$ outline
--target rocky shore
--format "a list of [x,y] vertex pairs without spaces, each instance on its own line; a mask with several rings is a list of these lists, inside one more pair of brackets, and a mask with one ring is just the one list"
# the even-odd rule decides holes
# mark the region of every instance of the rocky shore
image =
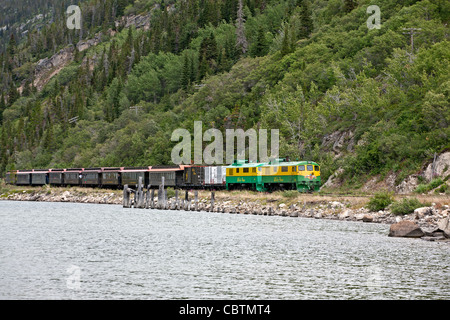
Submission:
[[[381,223],[390,225],[389,236],[400,237],[412,237],[430,241],[445,241],[450,243],[450,210],[447,204],[443,205],[434,203],[429,207],[416,208],[413,213],[405,215],[394,215],[388,209],[375,212],[371,212],[364,206],[355,207],[355,203],[347,200],[335,201],[320,198],[314,199],[309,198],[305,199],[264,199],[264,197],[250,200],[228,195],[216,197],[213,208],[211,208],[210,198],[207,192],[202,192],[199,197],[197,206],[195,206],[194,200],[190,200],[186,209],[190,211],[201,211],[237,214],[295,217],[349,221],[357,221],[367,223]],[[0,200],[29,201],[110,204],[121,205],[123,197],[122,191],[100,190],[96,189],[92,190],[80,189],[70,190],[44,189],[36,190],[17,190],[0,194]],[[175,197],[170,197],[166,205],[166,209],[176,209]]]

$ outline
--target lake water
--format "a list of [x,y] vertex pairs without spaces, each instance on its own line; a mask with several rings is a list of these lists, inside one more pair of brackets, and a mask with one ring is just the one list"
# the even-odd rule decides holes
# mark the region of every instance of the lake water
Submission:
[[0,201],[0,299],[290,299],[450,299],[450,244],[431,242],[418,239],[388,238],[389,225],[273,216],[242,215],[218,213],[124,209],[119,205]]

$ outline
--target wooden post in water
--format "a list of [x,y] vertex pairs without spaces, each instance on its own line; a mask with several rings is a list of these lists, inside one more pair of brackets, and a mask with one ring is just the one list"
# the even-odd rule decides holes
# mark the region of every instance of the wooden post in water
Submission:
[[164,183],[164,175],[161,179],[161,183],[159,187],[158,196],[158,208],[161,209],[165,209],[165,200]]
[[155,190],[153,189],[152,188],[151,193],[150,198],[151,196],[150,203],[150,208],[153,209],[155,208],[154,196]]
[[144,208],[144,201],[143,184],[142,177],[139,177],[138,183],[138,187],[136,193],[136,198],[135,196],[136,201],[135,202],[135,208]]
[[195,190],[194,193],[195,201],[194,199],[195,209],[193,210],[198,211],[198,190]]
[[188,206],[189,198],[188,190],[186,190],[185,193],[184,206],[184,210],[186,211],[188,210]]
[[211,207],[210,212],[214,212],[214,207],[215,197],[215,193],[213,190],[211,193]]
[[145,193],[145,209],[149,209],[150,193],[149,186],[147,186],[147,191]]
[[125,185],[123,191],[123,208],[130,208],[130,192],[128,190],[128,185]]
[[175,210],[179,210],[179,206],[178,195],[178,189],[176,189],[175,192]]

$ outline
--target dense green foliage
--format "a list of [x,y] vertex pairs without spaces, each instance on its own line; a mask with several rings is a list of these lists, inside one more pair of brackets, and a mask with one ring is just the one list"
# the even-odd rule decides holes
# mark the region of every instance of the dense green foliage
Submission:
[[371,197],[367,205],[367,208],[371,211],[377,211],[386,209],[386,208],[394,202],[393,193],[385,191],[380,191],[375,193],[375,195]]
[[418,199],[414,198],[405,198],[400,201],[395,201],[390,207],[391,212],[395,215],[403,215],[411,213],[413,213],[415,209],[422,207],[428,206],[431,204],[427,203],[421,203]]
[[[405,1],[284,0],[187,0],[183,1],[127,0],[87,0],[82,3],[83,27],[81,31],[66,29],[64,14],[56,15],[55,20],[40,30],[33,30],[20,40],[10,37],[1,55],[0,112],[2,123],[0,131],[0,173],[12,168],[53,167],[126,166],[170,163],[171,135],[175,128],[186,128],[192,133],[195,120],[203,120],[203,129],[252,128],[280,129],[281,155],[317,161],[321,164],[323,181],[340,166],[345,170],[342,176],[348,184],[359,185],[367,175],[397,173],[398,180],[415,171],[436,152],[441,152],[449,147],[450,46],[448,39],[449,1]],[[52,55],[76,39],[91,39],[99,31],[103,42],[82,52],[75,51],[74,59],[40,90],[34,87],[34,67],[39,60]],[[114,24],[124,15],[150,13],[150,26],[148,30]],[[379,5],[381,12],[381,28],[368,30],[366,22],[370,15],[365,11],[370,4]],[[350,134],[338,151],[326,143],[326,138],[337,132]],[[414,37],[414,52],[411,52],[410,39],[403,28],[422,28]],[[79,120],[72,124],[68,120],[77,116]]]

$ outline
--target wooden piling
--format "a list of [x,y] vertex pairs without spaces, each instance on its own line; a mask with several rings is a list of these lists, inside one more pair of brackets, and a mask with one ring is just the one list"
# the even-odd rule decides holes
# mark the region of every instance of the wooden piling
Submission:
[[210,212],[214,212],[214,207],[215,197],[215,193],[213,190],[211,193],[211,205]]
[[144,199],[143,186],[143,182],[142,177],[139,177],[138,183],[138,187],[136,192],[135,201],[135,208],[144,208]]
[[193,210],[198,211],[198,190],[195,190],[194,193],[194,207],[195,209]]
[[150,207],[151,209],[155,209],[155,205],[154,196],[155,190],[153,189],[151,190],[150,201]]
[[150,205],[150,190],[148,185],[147,187],[147,191],[145,193],[145,209],[149,209]]
[[131,207],[130,202],[130,194],[129,190],[128,185],[125,185],[123,191],[123,208],[129,208]]

